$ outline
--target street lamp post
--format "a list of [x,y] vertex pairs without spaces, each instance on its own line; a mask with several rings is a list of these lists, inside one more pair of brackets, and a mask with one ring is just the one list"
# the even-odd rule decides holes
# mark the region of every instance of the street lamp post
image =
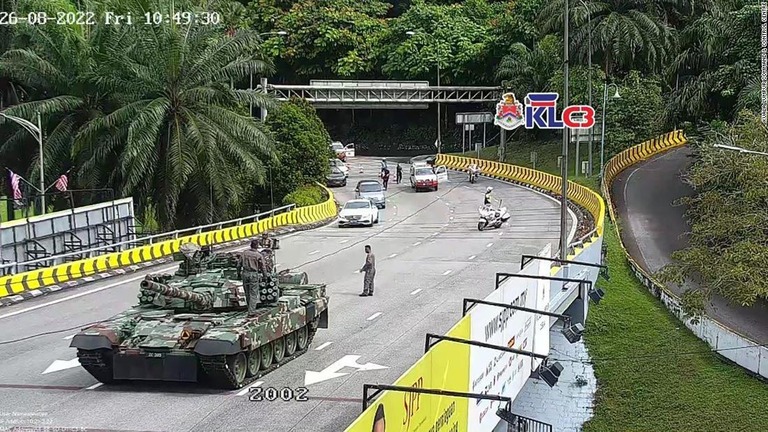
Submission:
[[610,86],[615,86],[615,93],[612,98],[615,99],[619,99],[622,97],[619,95],[618,86],[612,83],[608,85],[607,81],[604,85],[604,94],[602,111],[601,128],[601,140],[600,163],[600,178],[602,179],[604,172],[604,156],[605,134],[605,126],[607,110],[608,98],[608,90]]
[[[272,32],[268,32],[259,34],[259,38],[260,37],[271,35],[275,35],[284,36],[288,34],[288,31],[280,31]],[[254,87],[253,76],[252,70],[249,74],[249,91],[253,91]],[[251,117],[253,117],[253,102],[251,101],[249,105],[249,112]],[[264,108],[262,110],[262,121],[266,117]],[[266,91],[266,89],[263,90]]]
[[[593,99],[592,88],[592,74],[593,76],[592,67],[592,35],[591,14],[587,5],[583,0],[579,0],[580,2],[587,11],[588,17],[588,89],[589,97],[588,102],[589,106],[592,106]],[[591,177],[593,173],[593,158],[594,132],[593,128],[590,128],[589,133],[589,150],[588,175]]]
[[41,208],[42,214],[46,214],[45,187],[43,141],[43,136],[41,122],[41,114],[37,112],[37,125],[25,119],[0,112],[0,117],[4,118],[20,125],[38,140],[39,159],[39,192],[41,196]]
[[[441,76],[440,51],[440,45],[435,37],[434,41],[436,49],[436,79],[437,87],[439,88],[441,84],[440,78]],[[441,153],[441,105],[439,101],[437,103],[437,154]],[[405,35],[412,36],[416,35],[416,32],[412,31],[407,31]]]
[[[567,226],[568,216],[567,207],[568,171],[569,128],[562,128],[563,137],[561,171],[561,204],[560,237],[560,255],[561,259],[567,259],[568,247],[568,231]],[[563,62],[564,72],[563,107],[569,106],[569,7],[570,0],[566,0],[564,14],[564,48]]]

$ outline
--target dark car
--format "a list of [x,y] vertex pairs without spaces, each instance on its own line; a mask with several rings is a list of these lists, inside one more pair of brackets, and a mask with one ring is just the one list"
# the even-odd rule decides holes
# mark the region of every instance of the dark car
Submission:
[[329,187],[342,187],[346,186],[347,182],[347,178],[345,174],[339,169],[335,167],[331,167],[331,171],[326,178],[326,185]]

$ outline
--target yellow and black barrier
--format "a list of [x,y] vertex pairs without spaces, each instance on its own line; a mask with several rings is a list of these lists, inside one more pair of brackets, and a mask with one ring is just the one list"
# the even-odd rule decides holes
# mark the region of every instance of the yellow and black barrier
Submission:
[[279,227],[313,224],[337,216],[338,209],[331,190],[325,189],[329,198],[321,204],[297,208],[254,222],[222,229],[191,235],[90,258],[7,276],[0,277],[0,299],[38,289],[67,282],[123,267],[149,262],[167,257],[178,251],[181,244],[191,242],[203,246],[222,244],[247,239]]

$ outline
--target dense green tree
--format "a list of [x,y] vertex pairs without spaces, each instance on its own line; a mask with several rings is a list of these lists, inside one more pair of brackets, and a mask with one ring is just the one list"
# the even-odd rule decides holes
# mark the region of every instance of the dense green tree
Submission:
[[[98,60],[98,68],[92,81],[96,87],[111,94],[121,104],[108,114],[92,119],[77,133],[75,151],[82,162],[77,171],[91,185],[113,184],[121,194],[143,197],[141,204],[154,203],[161,228],[170,229],[176,224],[187,225],[220,219],[240,203],[252,186],[239,182],[238,172],[252,173],[257,182],[264,182],[265,170],[261,158],[274,158],[274,143],[261,123],[248,116],[246,105],[271,106],[267,96],[245,90],[233,90],[228,84],[252,73],[269,72],[269,64],[256,56],[261,39],[251,31],[238,31],[231,36],[226,35],[223,27],[194,25],[190,26],[163,25],[159,26],[121,26],[122,37],[113,42]],[[154,4],[155,10],[163,10],[162,5]]]
[[703,281],[701,290],[688,293],[684,299],[693,312],[702,312],[707,298],[715,293],[738,304],[750,306],[759,298],[768,298],[768,285],[764,284],[768,276],[765,263],[768,259],[768,232],[764,227],[768,226],[768,190],[765,186],[765,174],[768,170],[768,158],[758,155],[749,155],[714,148],[714,144],[736,146],[768,153],[768,131],[756,114],[746,111],[740,114],[734,125],[705,131],[697,144],[699,156],[686,176],[686,180],[695,190],[695,196],[683,200],[691,226],[688,248],[673,254],[673,263],[662,270],[659,276],[664,280],[681,284],[687,278],[697,278]]
[[275,140],[277,157],[274,162],[269,165],[272,171],[274,194],[280,200],[291,192],[302,186],[316,182],[323,182],[330,168],[328,161],[333,155],[329,147],[331,140],[325,127],[312,106],[307,101],[295,99],[287,103],[281,104],[278,110],[267,117],[267,125],[272,132]]
[[[674,30],[665,23],[660,14],[663,6],[687,6],[687,1],[655,0],[584,0],[584,4],[575,1],[571,6],[570,45],[572,60],[586,65],[589,50],[591,50],[594,64],[601,64],[606,75],[611,76],[618,72],[626,72],[632,69],[650,72],[659,72],[674,53],[676,40]],[[540,12],[539,20],[542,32],[562,34],[563,29],[565,0],[554,0],[547,3]],[[588,43],[591,29],[592,45]]]
[[547,35],[531,49],[523,43],[518,42],[512,45],[507,55],[502,59],[497,68],[496,75],[497,79],[501,80],[503,87],[513,90],[521,100],[528,92],[541,92],[550,90],[550,82],[553,75],[562,68],[562,43],[555,35]]
[[667,70],[674,88],[668,98],[665,120],[670,127],[684,120],[695,121],[705,118],[717,118],[730,119],[736,114],[736,110],[745,108],[759,109],[759,86],[757,78],[759,74],[760,12],[758,2],[754,0],[739,0],[730,2],[719,2],[713,5],[680,33],[681,50]]

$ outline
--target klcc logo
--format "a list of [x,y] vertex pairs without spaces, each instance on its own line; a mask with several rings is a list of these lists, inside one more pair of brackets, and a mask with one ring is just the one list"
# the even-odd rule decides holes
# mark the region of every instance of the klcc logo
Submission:
[[593,107],[586,105],[573,105],[566,107],[563,111],[561,119],[557,119],[556,104],[559,97],[559,93],[529,93],[525,98],[525,106],[516,100],[513,93],[505,93],[496,107],[496,112],[494,124],[506,130],[513,130],[524,124],[526,129],[561,129],[566,128],[570,129],[589,128],[593,127],[595,123],[595,111]]

